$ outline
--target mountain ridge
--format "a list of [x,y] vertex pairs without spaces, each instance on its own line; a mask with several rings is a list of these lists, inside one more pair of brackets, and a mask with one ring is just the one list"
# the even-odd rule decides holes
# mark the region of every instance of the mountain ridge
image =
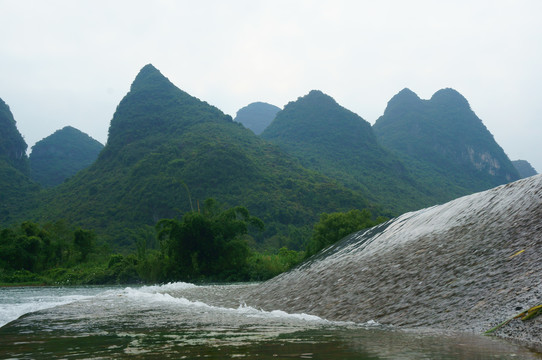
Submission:
[[409,94],[408,100],[402,90],[389,101],[387,111],[372,125],[379,142],[385,147],[395,152],[414,169],[418,169],[418,174],[427,179],[433,177],[449,183],[450,195],[457,197],[475,191],[480,191],[505,183],[519,179],[519,175],[504,151],[495,141],[493,136],[472,110],[466,99],[454,89],[440,89],[428,100],[422,100]]
[[330,96],[319,90],[312,90],[306,95],[288,103],[261,135],[265,139],[275,143],[287,152],[298,158],[304,166],[323,173],[335,179],[346,186],[364,192],[373,202],[381,204],[397,213],[411,210],[425,205],[428,201],[423,190],[419,189],[400,160],[379,145],[370,124],[358,115],[340,105]]
[[40,210],[40,219],[66,218],[69,222],[94,229],[110,237],[110,241],[121,247],[134,246],[134,239],[126,235],[135,229],[153,225],[162,218],[172,218],[197,207],[197,202],[212,197],[227,206],[243,205],[267,224],[267,230],[260,238],[278,239],[291,225],[309,228],[321,212],[344,211],[353,208],[366,208],[372,206],[363,195],[339,185],[329,178],[304,168],[292,157],[279,150],[275,145],[269,144],[216,108],[186,93],[175,86],[154,67],[147,65],[141,70],[129,91],[119,104],[111,122],[108,141],[95,162],[46,194],[42,202],[47,205]]
[[2,156],[14,166],[22,172],[27,174],[29,170],[26,152],[28,146],[20,132],[18,131],[15,120],[8,105],[0,98],[0,139],[2,140],[0,143],[0,156]]
[[28,206],[34,205],[33,199],[39,188],[36,184],[31,181],[28,176],[30,171],[28,159],[26,154],[27,144],[17,128],[16,122],[12,113],[8,105],[0,98],[0,223],[12,221]]

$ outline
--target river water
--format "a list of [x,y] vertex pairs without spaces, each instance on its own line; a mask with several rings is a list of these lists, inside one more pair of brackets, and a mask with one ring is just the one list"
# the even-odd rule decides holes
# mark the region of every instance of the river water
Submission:
[[259,284],[198,286],[185,283],[173,283],[159,286],[125,287],[23,287],[0,288],[0,359],[86,359],[151,358],[196,359],[200,358],[223,359],[422,359],[540,359],[542,356],[522,346],[500,339],[470,334],[444,334],[421,330],[411,331],[383,326],[371,321],[365,323],[335,322],[311,315],[288,313],[280,310],[266,311],[243,305],[243,296],[257,288]]
[[[265,283],[197,286],[185,283],[136,287],[29,287],[0,289],[0,359],[60,358],[65,359],[171,358],[256,359],[542,359],[542,316],[526,321],[517,319],[517,313],[538,306],[542,297],[542,174],[483,192],[460,198],[445,204],[405,214],[377,227],[351,235],[300,266]],[[510,318],[515,318],[494,333],[499,338],[478,335]],[[533,352],[521,342],[539,350]]]

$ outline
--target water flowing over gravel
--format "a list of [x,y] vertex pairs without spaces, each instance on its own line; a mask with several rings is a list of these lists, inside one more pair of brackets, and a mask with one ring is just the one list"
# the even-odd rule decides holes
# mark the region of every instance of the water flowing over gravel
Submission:
[[[531,307],[542,303],[542,174],[482,192],[460,198],[445,204],[405,214],[375,228],[356,233],[344,239],[314,259],[289,272],[258,286],[245,295],[247,304],[265,309],[279,308],[289,311],[313,314],[331,320],[366,322],[372,320],[385,324],[417,329],[426,328],[479,334]],[[516,340],[542,350],[542,316],[526,321],[514,320],[494,333],[494,335]]]

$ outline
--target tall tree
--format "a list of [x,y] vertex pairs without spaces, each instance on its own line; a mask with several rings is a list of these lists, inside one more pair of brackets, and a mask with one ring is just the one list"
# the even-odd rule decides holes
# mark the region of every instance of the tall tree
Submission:
[[244,237],[248,232],[249,226],[253,226],[259,229],[263,229],[263,224],[261,220],[250,215],[245,207],[238,206],[224,210],[214,199],[207,199],[204,203],[202,211],[192,211],[185,214],[181,220],[171,219],[164,219],[157,223],[158,234],[164,254],[169,260],[169,268],[170,276],[176,279],[188,279],[202,277],[218,277],[223,278],[243,271],[249,252],[248,245]]

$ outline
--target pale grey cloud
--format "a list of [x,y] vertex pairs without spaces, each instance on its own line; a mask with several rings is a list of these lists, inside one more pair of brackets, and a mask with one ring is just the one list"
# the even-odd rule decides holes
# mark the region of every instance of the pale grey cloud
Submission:
[[542,125],[538,120],[542,111],[541,92],[542,28],[539,24],[542,2],[537,0],[453,1],[388,0],[380,1],[339,0],[285,1],[209,1],[59,0],[49,1],[25,0],[0,0],[0,97],[10,105],[21,131],[30,145],[65,125],[72,125],[105,143],[110,119],[140,68],[151,62],[178,87],[232,115],[240,108],[254,101],[265,101],[281,106],[317,88],[334,97],[338,102],[372,123],[382,114],[388,100],[405,86],[427,99],[440,88],[453,87],[466,97],[475,111],[512,159],[522,158],[531,162],[538,171],[542,171]]

